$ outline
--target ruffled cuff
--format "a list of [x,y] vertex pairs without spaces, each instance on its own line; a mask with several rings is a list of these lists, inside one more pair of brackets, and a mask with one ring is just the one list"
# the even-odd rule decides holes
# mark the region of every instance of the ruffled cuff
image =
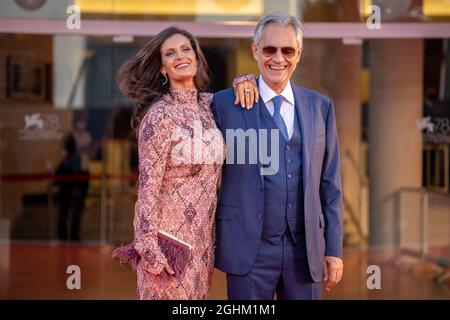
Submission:
[[125,245],[122,245],[114,250],[112,254],[113,259],[114,258],[118,258],[121,264],[122,263],[129,263],[133,270],[136,271],[138,265],[140,261],[140,257],[138,252],[135,250],[134,245],[133,243],[129,243]]
[[235,77],[232,84],[232,85],[235,92],[237,88],[237,85],[245,81],[252,81],[256,86],[256,76],[253,74],[242,74]]
[[[124,245],[123,245],[118,248],[112,253],[112,257],[119,258],[120,263],[129,263],[133,270],[136,271],[138,264],[147,272],[154,275],[162,275],[166,264],[167,260],[161,251],[155,252],[148,248],[144,250],[139,250],[136,246],[134,242]],[[138,253],[141,251],[143,253]]]

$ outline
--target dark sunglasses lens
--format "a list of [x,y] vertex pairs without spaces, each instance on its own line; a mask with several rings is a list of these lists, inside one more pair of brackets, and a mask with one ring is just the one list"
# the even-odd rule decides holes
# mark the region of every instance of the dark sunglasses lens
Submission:
[[[284,56],[290,58],[294,56],[295,54],[295,48],[291,47],[284,47],[280,49],[282,50],[281,51]],[[263,54],[267,56],[270,56],[275,55],[278,49],[276,47],[272,46],[267,46],[263,48]]]
[[295,49],[291,47],[283,47],[281,50],[283,55],[287,57],[293,57],[295,54]]
[[270,56],[275,54],[277,50],[277,48],[272,46],[268,46],[263,48],[263,54],[267,56]]

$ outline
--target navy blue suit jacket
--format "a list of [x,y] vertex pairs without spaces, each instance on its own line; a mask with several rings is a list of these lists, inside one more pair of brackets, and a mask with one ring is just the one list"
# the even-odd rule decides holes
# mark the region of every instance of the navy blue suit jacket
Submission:
[[[300,124],[302,137],[305,235],[306,239],[307,258],[312,279],[316,282],[322,281],[324,255],[342,257],[343,233],[343,204],[341,187],[339,145],[333,104],[330,99],[314,91],[294,85],[292,85],[296,110],[300,116]],[[264,179],[261,173],[261,162],[240,164],[234,159],[233,164],[224,164],[216,217],[216,267],[225,272],[240,275],[248,273],[254,263],[261,241],[264,205]],[[225,139],[227,129],[260,129],[259,107],[261,108],[261,97],[250,111],[234,105],[235,96],[232,88],[217,92],[213,97],[212,110],[215,120]],[[246,154],[256,151],[246,142]]]

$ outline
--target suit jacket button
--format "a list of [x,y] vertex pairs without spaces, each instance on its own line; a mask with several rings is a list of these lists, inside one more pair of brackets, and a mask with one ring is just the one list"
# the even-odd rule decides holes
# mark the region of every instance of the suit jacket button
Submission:
[[263,214],[261,213],[260,214],[259,212],[258,217],[260,220],[263,216]]
[[260,188],[260,191],[264,192],[262,191],[264,191],[264,187],[262,185]]

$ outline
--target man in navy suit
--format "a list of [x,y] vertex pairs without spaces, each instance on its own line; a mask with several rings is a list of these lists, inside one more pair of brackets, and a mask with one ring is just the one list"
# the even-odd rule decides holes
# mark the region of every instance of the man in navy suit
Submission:
[[316,92],[291,84],[290,78],[299,62],[302,50],[302,29],[300,21],[294,17],[283,14],[274,14],[262,18],[256,27],[252,51],[260,71],[260,76],[257,80],[260,92],[258,101],[251,110],[234,107],[235,94],[232,88],[215,93],[212,104],[212,110],[217,124],[226,140],[227,148],[227,158],[224,166],[216,218],[216,267],[227,273],[228,299],[270,300],[276,295],[277,299],[320,299],[322,281],[326,282],[325,287],[328,291],[341,280],[343,269],[342,251],[343,235],[342,213],[343,207],[340,173],[339,146],[333,104],[330,99]]

